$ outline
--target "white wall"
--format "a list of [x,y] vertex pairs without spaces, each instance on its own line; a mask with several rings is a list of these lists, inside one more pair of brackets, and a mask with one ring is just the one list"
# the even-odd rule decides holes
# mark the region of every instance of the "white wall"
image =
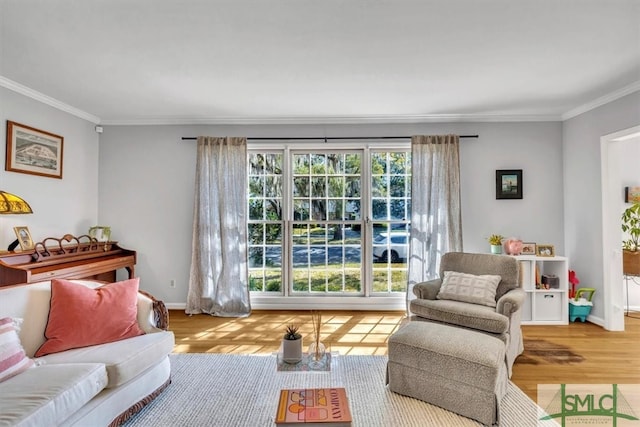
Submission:
[[[5,171],[3,166],[0,170],[0,189],[23,197],[30,205],[35,213],[31,215],[0,215],[0,250],[5,249],[15,238],[13,226],[27,226],[35,242],[40,241],[47,237],[60,237],[68,233],[76,235],[86,234],[90,226],[96,225],[98,209],[98,138],[92,123],[76,117],[7,89],[0,87],[0,134],[4,142],[6,132],[6,121],[9,120],[53,133],[64,137],[63,156],[63,179],[58,179]],[[4,162],[6,145],[0,143],[0,156]]]
[[[478,139],[463,139],[461,145],[461,168],[464,245],[465,251],[488,252],[487,237],[493,233],[519,237],[525,240],[555,245],[558,254],[563,254],[563,194],[561,122],[530,123],[467,123],[403,125],[267,126],[106,126],[100,138],[99,217],[101,225],[111,225],[114,239],[123,245],[138,252],[137,274],[141,277],[141,287],[168,303],[184,303],[186,299],[191,255],[191,237],[196,147],[195,141],[181,141],[182,136],[210,135],[215,136],[375,136],[452,133],[481,135]],[[524,200],[495,200],[495,169],[523,169]],[[169,288],[170,279],[176,279],[176,288]]]
[[563,137],[565,225],[565,237],[566,253],[570,260],[571,268],[576,271],[581,281],[580,286],[596,288],[593,303],[592,316],[598,319],[604,319],[604,307],[602,247],[602,206],[600,138],[605,135],[636,126],[640,124],[640,92],[636,92],[563,122]]

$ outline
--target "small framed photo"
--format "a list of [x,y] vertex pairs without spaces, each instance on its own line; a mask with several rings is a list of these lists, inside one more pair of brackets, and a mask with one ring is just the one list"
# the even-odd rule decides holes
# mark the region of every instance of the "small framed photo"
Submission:
[[20,226],[18,227],[14,227],[14,231],[17,237],[18,242],[22,250],[26,250],[33,249],[35,246],[30,233],[27,226]]
[[521,168],[520,170],[496,170],[496,199],[523,199],[523,176]]
[[536,243],[528,242],[524,243],[523,244],[521,254],[522,255],[536,255]]
[[7,120],[6,153],[5,171],[8,171],[62,179],[63,145],[64,137]]
[[110,241],[111,236],[111,232],[110,227],[106,226],[94,226],[89,229],[89,236],[95,239],[100,242],[106,242]]
[[537,245],[536,250],[536,255],[542,257],[554,257],[555,255],[554,246],[552,245]]

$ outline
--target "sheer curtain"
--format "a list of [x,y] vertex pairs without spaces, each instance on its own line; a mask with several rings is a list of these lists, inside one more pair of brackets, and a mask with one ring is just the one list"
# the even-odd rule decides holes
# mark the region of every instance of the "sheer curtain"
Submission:
[[443,135],[425,136],[412,136],[411,228],[410,233],[407,298],[407,313],[410,300],[414,298],[412,290],[415,284],[438,277],[439,264],[442,254],[452,251],[462,251],[462,229],[460,195],[459,140],[458,135]]
[[193,230],[192,257],[186,313],[190,314],[205,313],[223,317],[241,317],[249,315],[251,311],[249,297],[247,255],[247,147],[246,138],[221,138],[200,136],[197,143],[196,183]]

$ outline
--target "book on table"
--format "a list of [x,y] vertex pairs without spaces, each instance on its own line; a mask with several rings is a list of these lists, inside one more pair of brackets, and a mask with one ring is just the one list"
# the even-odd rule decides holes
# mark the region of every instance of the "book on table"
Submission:
[[339,387],[327,388],[289,389],[281,389],[275,423],[284,427],[311,427],[315,426],[332,427],[347,427],[351,426],[352,419],[345,388]]

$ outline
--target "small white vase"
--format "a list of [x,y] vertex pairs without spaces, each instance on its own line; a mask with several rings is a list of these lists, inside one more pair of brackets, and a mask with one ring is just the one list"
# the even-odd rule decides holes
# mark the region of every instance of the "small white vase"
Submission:
[[282,360],[285,362],[294,364],[300,362],[302,359],[302,338],[295,340],[290,340],[282,339]]
[[502,245],[491,245],[491,253],[494,254],[501,254],[502,252]]

